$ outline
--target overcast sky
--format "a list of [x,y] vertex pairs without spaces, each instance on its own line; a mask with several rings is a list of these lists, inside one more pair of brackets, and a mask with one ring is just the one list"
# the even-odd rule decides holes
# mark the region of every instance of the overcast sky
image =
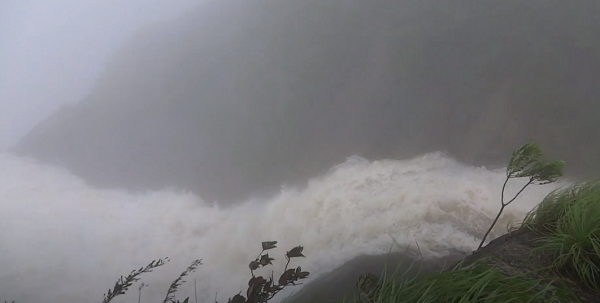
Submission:
[[202,2],[211,0],[0,0],[0,151],[15,143],[37,123],[48,116],[64,104],[75,103],[89,92],[112,52],[137,30],[150,24],[174,18],[198,6]]

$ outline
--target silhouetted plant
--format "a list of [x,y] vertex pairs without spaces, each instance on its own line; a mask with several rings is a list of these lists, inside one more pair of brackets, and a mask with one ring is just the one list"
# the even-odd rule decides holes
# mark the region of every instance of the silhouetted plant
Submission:
[[[507,168],[506,175],[507,176],[502,188],[501,199],[501,207],[499,212],[490,227],[485,234],[478,248],[482,247],[487,237],[497,222],[505,207],[514,201],[524,190],[528,185],[541,185],[555,182],[558,178],[562,176],[562,172],[565,162],[560,160],[546,160],[542,158],[542,152],[540,147],[532,143],[527,143],[513,152]],[[504,202],[504,194],[506,186],[509,180],[513,178],[523,178],[523,176],[530,179],[517,193],[514,197],[507,202]]]
[[[190,273],[195,271],[199,265],[202,265],[201,260],[194,260],[188,268],[184,271],[181,274],[177,279],[172,282],[168,290],[167,295],[164,300],[163,303],[165,303],[170,302],[175,303],[175,291],[176,293],[178,287],[182,285],[182,284],[186,282],[182,279]],[[185,299],[184,303],[187,303],[189,299],[189,297]],[[179,303],[179,301],[176,302]]]
[[144,283],[141,283],[138,289],[138,303],[142,302],[141,301],[141,291],[143,288],[144,287],[148,285]]
[[125,293],[132,284],[140,280],[139,276],[143,273],[147,273],[152,272],[153,269],[163,265],[170,261],[167,256],[167,258],[155,260],[153,261],[145,267],[143,267],[138,270],[134,270],[126,277],[121,276],[119,280],[115,284],[112,290],[109,289],[107,294],[104,295],[103,303],[108,303],[117,296]]
[[[239,294],[229,299],[229,303],[252,303],[267,302],[288,285],[295,285],[298,280],[309,277],[309,272],[302,271],[301,266],[294,269],[288,269],[291,258],[302,257],[306,257],[302,254],[303,246],[297,246],[293,248],[285,254],[287,261],[284,271],[275,285],[273,274],[268,281],[261,276],[255,277],[254,270],[267,265],[272,265],[273,258],[269,258],[269,254],[262,254],[267,250],[276,248],[277,241],[267,241],[262,243],[262,250],[254,261],[250,262],[249,266],[252,277],[249,281],[249,286],[246,295],[248,299]],[[104,295],[103,303],[109,303],[114,297],[124,294],[132,284],[140,280],[139,276],[143,273],[151,272],[155,268],[163,265],[171,260],[167,258],[152,261],[148,266],[132,271],[126,278],[122,276],[115,284],[114,288]],[[202,260],[195,260],[191,264],[178,278],[171,283],[163,303],[189,303],[189,297],[182,302],[178,300],[176,302],[175,294],[179,286],[186,282],[182,279],[190,273],[195,271],[199,265],[202,265]],[[138,303],[141,301],[141,289],[147,285],[142,283],[139,288]]]
[[287,261],[284,271],[275,284],[273,273],[268,280],[261,276],[255,277],[254,270],[267,265],[272,265],[273,258],[270,258],[269,254],[262,254],[267,250],[276,248],[277,241],[267,241],[262,243],[262,250],[254,261],[249,262],[252,277],[249,281],[246,295],[247,299],[239,293],[233,297],[229,299],[228,303],[250,303],[267,302],[272,299],[275,295],[289,285],[296,285],[297,280],[307,278],[310,272],[302,271],[300,266],[294,269],[287,269],[292,258],[301,257],[306,257],[302,254],[303,246],[297,246],[288,251],[285,256]]
[[[145,267],[132,271],[125,279],[123,276],[116,282],[114,287],[112,290],[108,289],[108,294],[104,295],[103,303],[108,303],[116,296],[124,294],[132,284],[140,280],[139,274],[151,272],[155,268],[163,265],[169,262],[169,258],[164,258],[157,261],[155,260]],[[171,302],[172,303],[189,303],[189,297],[182,302],[178,301],[175,301],[175,293],[178,287],[186,282],[182,279],[190,273],[195,271],[199,265],[202,265],[201,260],[194,260],[188,268],[184,271],[181,274],[178,278],[171,283],[163,303]],[[139,293],[138,298],[138,303],[141,301],[141,291],[143,287],[147,286],[146,284],[142,283],[138,289]]]

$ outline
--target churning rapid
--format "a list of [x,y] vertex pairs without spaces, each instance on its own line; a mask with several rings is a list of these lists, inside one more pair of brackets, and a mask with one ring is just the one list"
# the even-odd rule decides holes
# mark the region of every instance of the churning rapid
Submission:
[[[361,254],[381,254],[406,249],[393,244],[392,236],[401,245],[418,245],[424,257],[440,256],[452,250],[472,251],[499,208],[500,191],[506,171],[466,166],[438,152],[408,160],[371,161],[354,157],[331,169],[328,174],[312,179],[304,189],[283,188],[279,194],[269,199],[252,201],[226,209],[205,202],[194,194],[171,190],[140,194],[94,189],[66,171],[7,154],[0,156],[0,301],[59,303],[72,302],[100,302],[103,295],[119,277],[162,257],[169,257],[171,262],[142,277],[142,282],[149,285],[141,290],[141,302],[162,302],[170,283],[195,259],[202,259],[204,264],[188,277],[177,294],[178,299],[194,295],[194,279],[196,280],[198,301],[212,303],[217,292],[219,303],[242,291],[250,276],[248,264],[259,253],[261,241],[276,240],[280,243],[270,254],[275,260],[275,275],[283,269],[285,251],[302,244],[307,259],[294,259],[291,265],[310,271],[313,278],[334,269],[350,259]],[[529,187],[518,200],[507,208],[492,237],[504,232],[508,221],[520,218],[558,184]],[[138,297],[138,285],[133,285],[127,295],[118,297],[112,302],[135,302]],[[509,183],[509,194],[514,193],[523,183],[516,181]],[[270,276],[269,268],[258,273]]]

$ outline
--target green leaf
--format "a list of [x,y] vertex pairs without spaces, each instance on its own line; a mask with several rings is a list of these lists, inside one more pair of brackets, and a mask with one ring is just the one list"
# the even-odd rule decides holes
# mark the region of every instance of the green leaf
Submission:
[[514,151],[510,159],[507,169],[507,177],[512,178],[525,177],[529,175],[529,170],[533,168],[542,157],[542,152],[540,147],[532,143],[528,143]]
[[546,160],[542,159],[543,154],[541,149],[538,145],[531,143],[527,143],[513,152],[507,168],[507,178],[517,178],[526,177],[530,178],[532,184],[539,184],[537,185],[552,183],[562,176],[565,163],[564,161],[551,160]]
[[554,182],[562,176],[565,163],[564,161],[558,161],[556,160],[552,161],[548,160],[544,160],[537,163],[530,171],[530,177],[533,182],[531,183],[540,185]]

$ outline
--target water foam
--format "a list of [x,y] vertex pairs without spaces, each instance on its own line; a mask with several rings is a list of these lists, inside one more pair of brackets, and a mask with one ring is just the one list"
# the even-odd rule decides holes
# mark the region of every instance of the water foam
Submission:
[[[199,302],[213,302],[216,291],[221,303],[244,288],[249,278],[248,262],[259,252],[261,241],[278,240],[278,248],[270,253],[275,259],[275,272],[281,272],[284,262],[283,254],[293,246],[304,245],[306,259],[294,260],[293,266],[300,265],[316,277],[361,254],[380,254],[388,252],[393,245],[392,237],[401,245],[418,245],[424,257],[440,256],[451,250],[472,251],[499,208],[500,189],[505,176],[504,170],[469,167],[439,153],[432,153],[414,159],[373,161],[352,157],[323,176],[313,179],[303,189],[285,188],[272,199],[252,201],[226,209],[205,202],[194,194],[170,190],[140,194],[94,189],[66,171],[10,155],[0,155],[0,300],[23,302],[101,302],[102,294],[112,286],[117,278],[158,258],[168,256],[173,261],[141,278],[149,286],[142,289],[142,302],[162,302],[170,283],[195,259],[203,259],[203,263],[181,288],[177,298],[194,294],[194,278],[197,282]],[[516,202],[507,208],[492,237],[502,234],[508,221],[520,218],[558,184],[530,187]],[[135,284],[127,295],[118,297],[113,302],[137,301],[138,290]],[[514,182],[509,185],[508,193],[515,193],[524,182]],[[260,273],[269,275],[271,268]]]

